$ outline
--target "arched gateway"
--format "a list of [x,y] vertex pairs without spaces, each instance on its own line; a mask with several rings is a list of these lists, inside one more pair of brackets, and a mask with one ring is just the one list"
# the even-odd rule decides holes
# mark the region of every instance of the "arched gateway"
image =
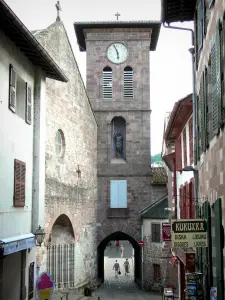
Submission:
[[110,241],[120,240],[126,240],[130,242],[134,249],[134,279],[139,285],[141,282],[141,250],[138,244],[138,240],[140,239],[139,233],[128,223],[124,222],[123,226],[117,223],[113,223],[105,227],[101,231],[100,229],[97,236],[98,242],[98,246],[97,250],[98,256],[98,278],[100,282],[104,282],[104,252],[107,246]]

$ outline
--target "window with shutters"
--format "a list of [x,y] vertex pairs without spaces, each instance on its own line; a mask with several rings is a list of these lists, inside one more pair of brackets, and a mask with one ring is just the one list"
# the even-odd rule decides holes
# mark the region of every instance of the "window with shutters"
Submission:
[[32,90],[29,84],[22,79],[17,73],[14,67],[10,63],[9,70],[10,74],[9,79],[9,109],[20,117],[26,121],[26,123],[31,124],[32,120]]
[[153,264],[153,276],[155,281],[157,281],[161,280],[161,272],[160,265],[158,264]]
[[199,118],[200,136],[199,135],[200,143],[200,154],[202,154],[206,149],[206,135],[207,131],[206,120],[207,116],[206,111],[206,103],[207,93],[205,83],[205,72],[203,72],[201,79],[199,95]]
[[102,77],[103,83],[102,81],[103,89],[103,99],[107,100],[108,99],[112,99],[112,90],[113,86],[112,81],[112,69],[109,67],[105,67],[103,70],[103,79]]
[[183,165],[184,167],[187,166],[187,146],[186,131],[186,126],[183,131],[183,160],[184,158]]
[[25,191],[26,191],[25,187],[26,183],[26,164],[23,162],[16,159],[14,161],[14,206],[17,207],[24,207],[25,205],[25,197],[26,195]]
[[221,47],[220,43],[221,31],[221,26],[220,22],[218,22],[216,28],[216,30],[214,38],[212,43],[211,56],[211,75],[212,81],[211,79],[212,87],[212,126],[213,136],[217,134],[221,125],[222,121],[222,113],[221,115],[222,110],[221,79],[221,51],[220,47]]
[[182,159],[181,144],[181,136],[175,140],[175,157],[176,171],[182,171]]
[[159,223],[152,223],[151,226],[151,230],[152,242],[160,243],[161,239],[161,224]]
[[189,131],[189,153],[190,165],[194,164],[193,163],[193,152],[194,154],[193,147],[194,143],[193,138],[193,117],[191,117],[188,123]]
[[110,183],[110,208],[127,208],[127,180],[111,180]]
[[208,67],[205,71],[205,82],[206,100],[206,147],[208,148],[213,135],[212,132],[212,95],[211,76],[211,55],[209,58]]
[[128,66],[124,68],[124,98],[133,98],[134,94],[133,87],[133,69],[130,67]]

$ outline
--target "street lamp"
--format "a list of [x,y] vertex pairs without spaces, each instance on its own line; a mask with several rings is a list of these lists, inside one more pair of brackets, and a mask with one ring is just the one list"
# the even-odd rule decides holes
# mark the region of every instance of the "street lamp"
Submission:
[[198,173],[199,173],[197,169],[196,169],[192,166],[187,166],[183,168],[182,171],[192,171],[194,176],[194,192],[195,208],[195,217],[198,218],[198,183],[199,185],[198,180]]
[[35,235],[38,246],[41,246],[42,242],[43,244],[45,234],[44,229],[39,225],[38,229],[36,230]]

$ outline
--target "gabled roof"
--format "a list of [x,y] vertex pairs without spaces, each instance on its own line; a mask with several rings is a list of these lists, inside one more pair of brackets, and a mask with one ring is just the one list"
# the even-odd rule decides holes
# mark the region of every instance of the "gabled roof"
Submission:
[[192,113],[192,94],[190,94],[175,103],[172,111],[170,115],[170,118],[167,125],[164,135],[165,142],[174,141],[180,134],[183,128],[190,117]]
[[60,81],[67,82],[68,80],[66,76],[63,72],[47,52],[40,44],[31,33],[3,0],[0,0],[0,30],[2,30],[6,36],[12,40],[16,45],[27,57],[31,62],[33,64],[42,68],[45,72],[47,77]]
[[156,185],[161,184],[165,184],[163,185],[167,184],[167,176],[166,169],[163,167],[152,167],[151,170],[151,183]]
[[196,6],[196,0],[161,0],[161,4],[162,20],[163,24],[164,22],[168,23],[175,22],[192,21],[193,19]]
[[95,22],[92,21],[88,22],[75,22],[74,25],[76,35],[80,51],[86,51],[86,45],[84,31],[86,29],[98,29],[117,28],[141,28],[152,29],[152,31],[150,49],[152,51],[156,50],[161,24],[161,22],[159,21],[121,21]]
[[141,218],[156,219],[168,219],[169,217],[169,211],[166,209],[164,208],[168,208],[168,194],[167,194],[161,198],[144,209],[140,212],[140,216]]

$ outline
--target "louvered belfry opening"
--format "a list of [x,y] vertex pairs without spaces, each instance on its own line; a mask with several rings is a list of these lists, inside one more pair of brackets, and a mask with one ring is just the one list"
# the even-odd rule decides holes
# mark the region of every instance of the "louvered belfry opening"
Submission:
[[112,69],[109,67],[105,67],[103,70],[103,99],[112,99]]
[[124,98],[133,98],[133,69],[130,67],[128,66],[124,68]]

